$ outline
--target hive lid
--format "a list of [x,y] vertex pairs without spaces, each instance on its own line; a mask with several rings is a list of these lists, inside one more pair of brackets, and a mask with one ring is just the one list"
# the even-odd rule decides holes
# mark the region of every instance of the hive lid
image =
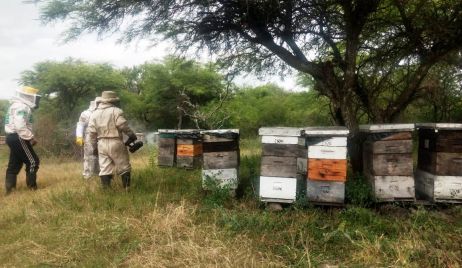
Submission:
[[199,133],[203,134],[223,134],[232,133],[239,134],[239,129],[218,129],[214,130],[204,130]]
[[462,130],[462,124],[458,123],[418,123],[417,125],[416,123],[416,128],[421,129],[433,129],[452,130]]
[[266,136],[264,135],[271,136],[287,136],[298,137],[302,135],[302,130],[301,128],[287,127],[264,127],[259,129],[259,135],[262,136]]
[[177,130],[173,129],[158,129],[158,133],[176,133]]
[[349,130],[345,127],[337,126],[324,126],[322,127],[319,126],[315,127],[307,127],[303,128],[304,134],[306,136],[346,136],[349,134]]
[[360,125],[359,128],[361,132],[377,133],[380,132],[391,132],[410,131],[414,131],[415,127],[415,124],[372,124],[370,125]]

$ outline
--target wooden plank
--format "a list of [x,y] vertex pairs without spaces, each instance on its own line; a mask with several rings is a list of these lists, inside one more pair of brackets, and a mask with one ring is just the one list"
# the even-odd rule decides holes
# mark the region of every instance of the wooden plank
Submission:
[[170,138],[160,138],[158,142],[158,146],[160,147],[169,146],[173,146],[171,145],[175,146],[176,142],[176,139]]
[[333,126],[325,126],[321,127],[307,127],[303,128],[303,134],[306,136],[346,136],[349,134],[349,130],[345,127]]
[[306,182],[307,186],[306,195],[309,202],[330,203],[339,203],[343,204],[345,197],[345,183],[341,182],[331,181],[319,181],[307,180]]
[[436,175],[443,176],[462,176],[462,153],[450,153],[436,152],[432,152],[425,150],[419,150],[418,157],[418,165],[419,169],[423,170]]
[[204,154],[206,152],[217,152],[234,151],[238,151],[239,149],[239,145],[238,141],[229,141],[225,142],[204,142],[202,145]]
[[318,159],[313,159],[309,158],[308,161],[308,173],[307,178],[311,180],[332,181],[336,181],[345,182],[347,173],[347,160]]
[[435,152],[460,153],[462,153],[462,131],[458,131],[440,130],[437,132],[431,129],[419,129],[419,149],[430,150],[428,151]]
[[399,132],[412,131],[416,128],[414,124],[374,124],[372,125],[360,125],[359,128],[361,132],[365,132],[369,133],[376,132]]
[[412,132],[408,131],[409,132],[389,132],[369,133],[363,133],[366,135],[365,138],[368,141],[382,141],[401,140],[411,140],[412,138]]
[[378,176],[412,176],[413,172],[413,163],[412,154],[374,154],[372,155],[368,155],[366,161],[371,160],[373,161],[363,168],[372,174]]
[[308,158],[323,159],[346,159],[347,155],[347,148],[345,147],[340,147],[318,146],[309,146],[308,149]]
[[450,130],[462,130],[462,124],[458,123],[419,123],[415,125],[417,126],[416,127],[420,129],[426,129],[424,128],[432,129],[441,130],[439,129]]
[[290,203],[295,201],[296,197],[296,193],[297,179],[295,178],[271,177],[264,176],[260,176],[259,194],[261,201],[276,200],[280,200],[280,202],[285,202]]
[[180,168],[192,169],[199,168],[202,166],[202,157],[198,156],[193,157],[189,156],[177,156],[176,159],[176,166]]
[[268,156],[264,156],[261,160],[261,171],[260,176],[281,177],[296,177],[297,171],[297,157],[282,157]]
[[238,141],[239,139],[239,129],[219,129],[217,130],[207,130],[199,132],[202,134],[202,135],[204,143],[205,142],[211,143],[216,142],[225,142]]
[[261,142],[264,144],[298,144],[298,141],[299,137],[295,137],[279,136],[272,136],[264,135],[266,136],[261,136]]
[[202,140],[196,139],[182,139],[178,138],[176,142],[178,144],[184,145],[188,145],[201,144],[202,142]]
[[177,156],[197,156],[202,154],[202,144],[184,145],[186,144],[178,144],[177,147]]
[[239,138],[228,138],[224,137],[216,136],[211,135],[203,134],[203,142],[206,143],[210,143],[227,142],[234,142],[239,140]]
[[202,185],[204,189],[207,189],[207,185],[206,183],[208,179],[213,180],[218,183],[219,187],[228,187],[231,189],[237,189],[238,183],[238,171],[235,167],[231,169],[218,169],[202,170]]
[[239,157],[238,152],[234,151],[232,152],[211,152],[205,153],[203,154],[204,164],[204,169],[221,169],[238,168],[239,162]]
[[338,147],[346,147],[347,145],[347,138],[345,137],[307,137],[306,140],[306,145],[307,147],[312,146],[319,146]]
[[373,154],[393,154],[408,153],[412,153],[412,140],[387,140],[385,141],[366,142],[364,146],[370,146]]
[[304,149],[300,146],[295,144],[296,145],[276,144],[262,144],[262,156],[279,156],[296,157],[300,156],[301,157],[305,157],[304,153]]
[[302,158],[298,157],[297,160],[297,172],[298,174],[302,174],[306,175],[307,171],[307,165],[308,159],[306,158]]
[[415,201],[415,184],[413,176],[377,176],[366,174],[370,181],[372,186],[374,196],[377,201],[382,202],[405,201]]
[[262,136],[287,136],[298,137],[302,135],[302,131],[300,128],[286,127],[264,127],[259,129],[259,135]]
[[416,190],[418,195],[424,197],[424,198],[433,202],[450,203],[462,203],[462,176],[440,176],[429,173],[421,170],[416,170]]
[[158,155],[158,160],[157,162],[158,166],[164,166],[171,167],[175,166],[175,156],[173,155]]

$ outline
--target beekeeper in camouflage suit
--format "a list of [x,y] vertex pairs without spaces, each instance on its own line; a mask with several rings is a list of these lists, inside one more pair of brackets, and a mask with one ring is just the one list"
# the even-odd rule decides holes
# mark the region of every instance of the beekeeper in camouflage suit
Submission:
[[86,132],[91,114],[96,110],[99,100],[99,96],[95,100],[91,101],[88,109],[82,112],[79,118],[76,129],[76,144],[79,146],[83,146],[83,177],[86,179],[90,179],[93,175],[98,175],[99,171],[98,157],[94,153],[94,149],[91,143],[89,136]]
[[10,150],[8,166],[6,171],[5,184],[6,194],[10,194],[13,189],[16,188],[17,176],[24,164],[26,165],[26,184],[29,189],[37,190],[37,172],[39,168],[39,159],[33,148],[36,143],[32,129],[32,114],[33,110],[37,109],[39,105],[40,96],[37,89],[30,87],[25,87],[15,92],[15,96],[10,100],[11,104],[5,119],[6,142]]
[[111,91],[104,91],[99,102],[97,109],[91,114],[87,131],[87,133],[93,146],[97,146],[100,170],[99,174],[103,188],[109,187],[114,174],[121,175],[123,187],[127,190],[130,186],[131,168],[128,152],[123,140],[123,134],[133,141],[137,139],[136,135],[130,128],[127,121],[124,116],[123,112],[118,106],[120,101],[115,92]]

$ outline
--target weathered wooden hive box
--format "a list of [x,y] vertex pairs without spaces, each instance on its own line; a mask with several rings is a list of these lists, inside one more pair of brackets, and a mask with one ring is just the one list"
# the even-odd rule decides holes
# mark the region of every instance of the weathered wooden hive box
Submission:
[[196,168],[200,168],[202,165],[202,155],[203,151],[202,144],[202,138],[199,130],[193,129],[187,129],[185,130],[177,130],[176,133],[177,140],[176,143],[176,166],[180,168],[192,169]]
[[426,124],[417,124],[419,138],[418,161],[418,168],[415,175],[417,196],[434,202],[455,203],[462,203],[462,124],[438,123],[430,123]]
[[171,167],[175,166],[176,160],[176,130],[170,129],[158,129],[158,166],[162,166]]
[[304,129],[305,145],[307,148],[306,163],[307,167],[306,182],[306,197],[309,202],[320,204],[343,204],[345,197],[345,184],[347,176],[347,137],[349,133],[348,129],[344,127],[309,127]]
[[233,190],[237,189],[238,181],[240,153],[239,146],[239,129],[221,129],[219,130],[211,130],[201,131],[203,142],[203,158],[202,181],[203,188],[207,188],[208,179],[214,181],[221,187],[229,187],[229,189]]
[[415,201],[415,186],[413,172],[413,162],[412,153],[413,147],[412,134],[414,130],[414,124],[385,124],[381,125],[361,125],[360,129],[365,139],[363,146],[363,160],[364,174],[370,181],[375,199],[380,202],[395,201]]
[[299,145],[299,139],[302,135],[302,130],[299,128],[275,127],[277,128],[260,128],[259,133],[262,143],[262,150],[261,167],[259,189],[259,194],[261,201],[265,202],[286,203],[292,203],[296,200],[300,182],[301,176],[296,176],[299,174],[297,166],[298,159],[304,157],[303,146]]

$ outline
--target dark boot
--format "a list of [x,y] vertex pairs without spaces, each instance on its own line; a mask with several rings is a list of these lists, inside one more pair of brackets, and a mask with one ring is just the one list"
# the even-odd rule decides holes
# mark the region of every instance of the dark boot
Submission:
[[131,175],[130,172],[127,172],[122,175],[121,174],[122,184],[124,188],[124,189],[128,189],[130,186]]
[[10,194],[14,188],[16,188],[17,175],[15,174],[6,174],[5,183],[6,195]]
[[26,173],[26,184],[29,189],[33,190],[37,190],[37,184],[36,182],[37,178],[36,173]]
[[103,175],[101,176],[100,176],[103,189],[104,188],[110,188],[111,181],[113,176],[111,175]]

